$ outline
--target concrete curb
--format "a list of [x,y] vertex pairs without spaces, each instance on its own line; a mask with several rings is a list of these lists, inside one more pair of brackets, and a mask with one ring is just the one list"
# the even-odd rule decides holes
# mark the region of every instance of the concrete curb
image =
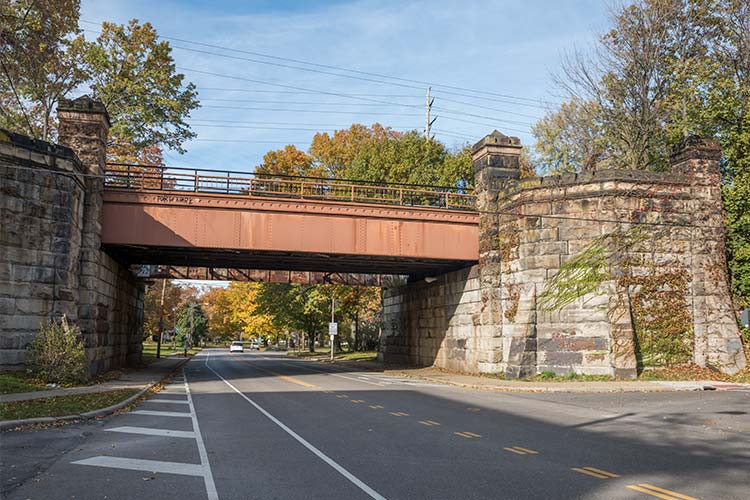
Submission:
[[[710,381],[674,381],[624,382],[615,386],[607,387],[590,387],[591,382],[572,382],[568,384],[558,381],[559,385],[537,386],[496,386],[458,382],[449,380],[400,371],[400,368],[389,368],[385,366],[374,367],[370,361],[337,360],[332,364],[327,358],[313,357],[300,357],[290,356],[290,358],[304,361],[322,363],[332,366],[341,366],[358,369],[364,371],[375,371],[383,374],[449,386],[497,392],[520,393],[617,393],[652,392],[686,392],[709,391],[733,389],[750,389],[750,385]],[[610,384],[618,382],[601,382],[601,384]],[[628,387],[629,383],[634,386]]]
[[172,376],[183,367],[186,363],[192,359],[192,356],[184,360],[168,373],[159,380],[151,383],[132,396],[120,402],[105,408],[94,410],[80,414],[54,417],[44,417],[25,419],[0,421],[0,432],[23,427],[24,428],[35,425],[44,424],[52,424],[100,418],[110,415],[136,401],[153,388]]

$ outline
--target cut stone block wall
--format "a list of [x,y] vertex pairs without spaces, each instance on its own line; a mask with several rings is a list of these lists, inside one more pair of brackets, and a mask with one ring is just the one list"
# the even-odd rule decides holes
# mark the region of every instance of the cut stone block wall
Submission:
[[387,354],[389,362],[422,366],[436,365],[450,369],[461,370],[474,361],[469,359],[476,351],[471,344],[476,341],[475,330],[482,306],[481,302],[478,265],[440,276],[432,283],[421,281],[383,290],[383,323],[381,349]]
[[[384,292],[384,336],[382,344],[384,360],[405,361],[470,372],[500,373],[508,377],[522,377],[545,371],[634,377],[645,352],[637,333],[654,313],[684,315],[687,325],[684,330],[690,362],[732,373],[747,366],[730,296],[726,268],[719,167],[720,152],[715,144],[695,139],[686,142],[673,156],[671,173],[608,170],[543,178],[518,179],[519,140],[496,133],[479,142],[474,151],[478,206],[481,212],[479,266],[441,276],[433,284],[418,280]],[[606,264],[596,287],[556,308],[544,300],[562,266],[592,247],[605,249]],[[664,274],[676,282],[657,286],[649,311],[643,312],[643,284],[660,280]],[[672,287],[671,303],[659,304],[660,292]]]
[[64,314],[81,327],[92,374],[140,362],[141,351],[144,287],[126,267],[100,249],[102,193],[103,180],[87,174],[102,174],[106,150],[106,112],[82,98],[60,103],[60,141],[66,146],[57,146],[0,130],[0,307],[0,368],[23,368],[26,347],[36,334],[41,324]]

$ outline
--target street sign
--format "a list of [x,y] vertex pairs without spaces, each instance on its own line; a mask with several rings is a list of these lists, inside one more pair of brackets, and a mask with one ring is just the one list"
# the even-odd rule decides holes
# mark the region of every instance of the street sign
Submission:
[[329,325],[329,336],[333,337],[337,335],[338,333],[338,324],[335,322],[330,322]]

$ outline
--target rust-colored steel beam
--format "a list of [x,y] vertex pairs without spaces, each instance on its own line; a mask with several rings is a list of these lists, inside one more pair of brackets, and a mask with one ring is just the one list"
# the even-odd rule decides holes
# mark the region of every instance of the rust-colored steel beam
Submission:
[[144,266],[133,266],[133,271],[139,278],[150,279],[166,279],[236,281],[241,281],[265,283],[289,283],[314,285],[319,284],[336,284],[360,286],[382,286],[383,276],[378,274],[334,273],[276,270],[200,267],[142,265]]
[[[207,257],[229,253],[254,252],[267,255],[344,256],[356,256],[361,260],[374,259],[442,261],[469,264],[478,260],[478,216],[476,212],[419,207],[387,206],[362,203],[274,198],[256,198],[238,195],[157,193],[109,187],[104,192],[102,243],[107,248],[157,249],[161,247],[182,250],[187,259],[179,262],[157,262],[162,264],[189,265],[189,252],[202,251]],[[194,265],[215,265],[219,267],[238,267],[217,262],[202,263]],[[280,269],[295,269],[288,266]]]

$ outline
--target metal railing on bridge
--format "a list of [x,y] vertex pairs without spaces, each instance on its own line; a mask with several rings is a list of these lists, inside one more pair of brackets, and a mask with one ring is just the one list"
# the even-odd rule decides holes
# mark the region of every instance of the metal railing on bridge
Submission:
[[476,210],[476,199],[471,189],[351,180],[290,176],[270,174],[246,174],[235,172],[200,169],[190,169],[118,163],[108,163],[105,178],[105,186],[110,188],[238,195],[252,197],[275,197],[299,199],[310,199],[460,210]]

